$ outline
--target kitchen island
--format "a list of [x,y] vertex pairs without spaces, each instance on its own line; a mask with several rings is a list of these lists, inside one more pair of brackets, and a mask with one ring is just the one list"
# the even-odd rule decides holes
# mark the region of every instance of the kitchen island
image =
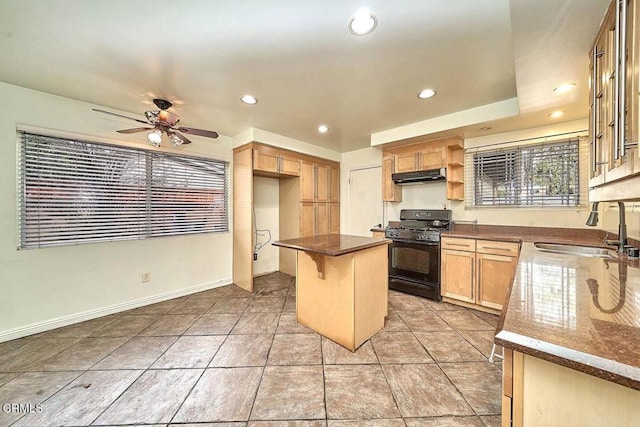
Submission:
[[387,314],[388,274],[388,245],[391,241],[384,239],[336,234],[328,234],[291,239],[274,242],[272,245],[297,250],[296,273],[296,315],[298,323],[308,327],[350,350],[354,351],[384,326],[384,319]]

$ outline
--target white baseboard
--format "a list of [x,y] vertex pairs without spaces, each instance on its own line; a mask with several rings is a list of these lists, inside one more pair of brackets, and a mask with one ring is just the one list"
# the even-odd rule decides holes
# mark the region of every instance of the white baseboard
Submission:
[[0,331],[0,342],[7,341],[50,330],[88,320],[124,311],[155,303],[227,285],[232,283],[231,278],[226,278],[160,294],[99,308],[35,323],[5,331]]

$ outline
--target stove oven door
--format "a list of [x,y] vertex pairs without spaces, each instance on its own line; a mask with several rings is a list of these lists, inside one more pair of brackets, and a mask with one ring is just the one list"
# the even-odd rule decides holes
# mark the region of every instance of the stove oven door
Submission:
[[413,282],[417,282],[421,284],[439,284],[440,277],[439,273],[440,265],[440,246],[439,242],[421,242],[394,240],[389,247],[389,276],[392,277],[408,279]]

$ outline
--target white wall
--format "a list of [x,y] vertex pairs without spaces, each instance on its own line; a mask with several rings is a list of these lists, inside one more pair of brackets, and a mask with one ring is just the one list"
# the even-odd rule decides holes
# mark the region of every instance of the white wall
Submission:
[[[381,149],[373,147],[367,147],[367,148],[356,150],[342,154],[339,160],[341,162],[340,181],[340,225],[341,233],[346,233],[346,229],[348,212],[348,207],[350,202],[349,193],[349,187],[348,178],[351,170],[369,167],[381,166],[382,162],[382,153]],[[371,191],[381,192],[382,182],[371,182]]]
[[[0,282],[2,293],[0,300],[0,341],[2,341],[157,300],[231,282],[231,233],[221,233],[157,238],[138,241],[110,242],[40,249],[17,250],[17,214],[16,125],[21,124],[50,130],[51,134],[73,133],[91,139],[97,138],[112,142],[118,138],[127,145],[148,147],[144,134],[121,136],[114,131],[136,124],[96,113],[90,110],[94,105],[1,83],[0,96],[2,103],[0,118],[0,260]],[[181,152],[227,160],[232,158],[231,137],[220,136],[216,141],[192,136],[194,144],[180,149]],[[141,272],[151,272],[151,283],[141,284]],[[176,151],[168,143],[164,151]]]
[[[279,179],[273,178],[254,176],[254,200],[255,224],[258,230],[269,230],[271,234],[271,241],[259,250],[258,255],[258,260],[253,263],[253,272],[254,276],[278,271],[279,267],[279,249],[270,243],[279,239]],[[268,236],[257,236],[258,242],[264,244],[267,240]]]

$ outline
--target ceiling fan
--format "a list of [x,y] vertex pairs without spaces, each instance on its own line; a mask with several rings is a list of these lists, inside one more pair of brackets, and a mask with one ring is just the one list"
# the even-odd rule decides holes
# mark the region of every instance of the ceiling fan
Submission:
[[128,119],[147,125],[147,127],[142,127],[120,130],[116,132],[127,134],[148,131],[147,138],[149,144],[155,147],[160,147],[162,140],[162,135],[164,132],[175,147],[185,144],[191,144],[190,140],[181,133],[183,133],[213,138],[218,138],[218,132],[180,126],[181,127],[175,127],[180,120],[179,116],[171,112],[167,111],[173,104],[166,100],[157,98],[152,101],[160,110],[151,110],[145,112],[146,121],[103,110],[99,109],[91,109],[94,111]]

